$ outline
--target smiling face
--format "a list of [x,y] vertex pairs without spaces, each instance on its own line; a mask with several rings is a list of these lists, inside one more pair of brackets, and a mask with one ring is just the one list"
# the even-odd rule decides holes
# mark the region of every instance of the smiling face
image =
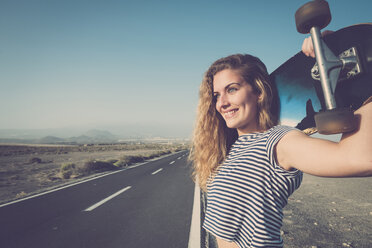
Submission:
[[213,87],[214,97],[216,105],[216,109],[224,119],[228,127],[237,129],[239,135],[247,133],[260,131],[259,129],[257,113],[257,104],[259,96],[250,84],[245,81],[238,70],[225,69],[215,74],[213,80]]

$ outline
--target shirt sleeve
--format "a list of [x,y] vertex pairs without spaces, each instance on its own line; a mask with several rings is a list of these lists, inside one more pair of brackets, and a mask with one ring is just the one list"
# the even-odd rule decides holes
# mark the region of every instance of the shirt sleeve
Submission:
[[271,165],[273,165],[274,169],[277,173],[281,174],[284,176],[291,178],[298,176],[302,172],[296,169],[292,170],[289,171],[284,169],[277,163],[275,153],[275,147],[280,140],[287,134],[292,131],[297,130],[296,128],[288,126],[278,126],[273,128],[272,132],[271,132],[267,142],[267,151],[269,160]]

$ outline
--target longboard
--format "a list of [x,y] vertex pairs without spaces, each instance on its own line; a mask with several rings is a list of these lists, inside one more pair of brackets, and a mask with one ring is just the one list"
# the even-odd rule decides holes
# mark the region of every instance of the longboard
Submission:
[[[279,118],[281,124],[294,126],[302,130],[315,130],[314,113],[326,108],[324,100],[323,93],[319,80],[313,78],[312,73],[315,63],[315,59],[310,57],[305,56],[301,51],[280,66],[274,71],[270,75],[272,82],[277,91],[277,106],[273,107],[273,114]],[[352,47],[356,48],[357,57],[360,65],[359,72],[354,75],[343,75],[341,72],[335,92],[335,99],[338,107],[346,107],[355,110],[359,108],[367,98],[372,95],[372,23],[366,23],[346,27],[324,37],[323,40],[336,56],[346,52]],[[353,74],[353,71],[348,73]]]

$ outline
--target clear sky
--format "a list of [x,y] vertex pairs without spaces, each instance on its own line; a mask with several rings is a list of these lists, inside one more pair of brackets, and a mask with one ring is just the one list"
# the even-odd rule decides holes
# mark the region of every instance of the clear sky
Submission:
[[[307,36],[297,33],[293,13],[307,1],[299,0],[277,1],[262,0],[226,1],[215,0],[185,1],[101,0],[0,0],[0,129],[26,128],[30,129],[75,127],[102,128],[115,126],[156,124],[166,128],[177,128],[180,136],[188,136],[192,129],[198,98],[198,88],[204,72],[212,62],[221,57],[236,53],[249,53],[261,58],[270,72],[299,51],[302,41]],[[329,0],[333,20],[327,29],[336,30],[352,24],[372,21],[372,1]]]

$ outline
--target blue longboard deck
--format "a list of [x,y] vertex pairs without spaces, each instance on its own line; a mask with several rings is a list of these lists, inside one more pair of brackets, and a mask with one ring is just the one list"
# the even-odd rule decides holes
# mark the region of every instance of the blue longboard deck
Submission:
[[[275,102],[272,111],[279,119],[281,124],[295,126],[302,130],[309,128],[315,127],[315,122],[313,118],[314,113],[313,109],[317,112],[325,109],[323,94],[321,88],[320,81],[314,80],[311,75],[311,70],[315,63],[315,59],[307,57],[301,52],[299,52],[276,69],[270,76],[274,86],[278,98]],[[359,108],[367,98],[372,95],[372,23],[365,23],[351,26],[344,28],[324,37],[324,41],[336,56],[348,49],[352,47],[356,47],[358,52],[362,72],[358,75],[352,78],[338,82],[335,92],[335,98],[338,107],[349,107],[355,110]]]

